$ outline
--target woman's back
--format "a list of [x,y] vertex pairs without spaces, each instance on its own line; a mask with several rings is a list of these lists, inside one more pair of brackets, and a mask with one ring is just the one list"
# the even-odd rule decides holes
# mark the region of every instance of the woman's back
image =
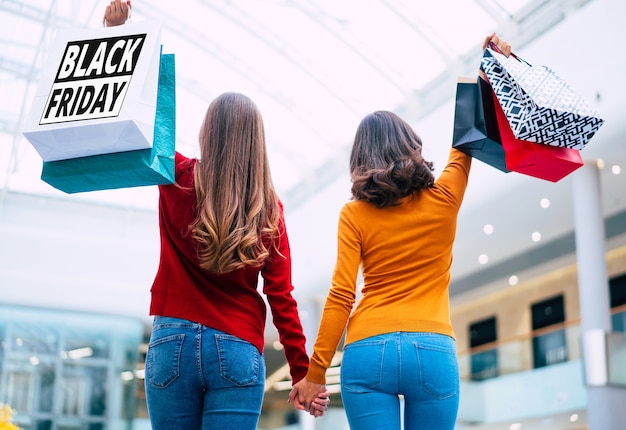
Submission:
[[423,189],[400,200],[398,205],[380,208],[368,202],[356,200],[345,205],[340,215],[338,237],[341,254],[338,259],[333,280],[333,288],[344,286],[347,290],[352,288],[350,268],[355,268],[355,261],[359,258],[364,282],[362,290],[363,295],[349,321],[346,343],[389,331],[425,331],[453,335],[448,309],[448,296],[449,272],[452,261],[452,250],[456,229],[457,216],[467,182],[470,160],[464,153],[452,150],[448,165],[433,187]]

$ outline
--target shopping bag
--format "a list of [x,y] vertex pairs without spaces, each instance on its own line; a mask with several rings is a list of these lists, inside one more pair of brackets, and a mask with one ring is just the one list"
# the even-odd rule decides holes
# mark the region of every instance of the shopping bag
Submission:
[[583,161],[579,150],[568,148],[553,146],[517,139],[514,134],[503,109],[498,102],[497,95],[492,91],[497,122],[500,132],[501,142],[504,149],[507,169],[530,176],[553,182],[557,182],[583,165]]
[[44,162],[41,179],[56,188],[67,193],[71,193],[173,183],[174,179],[175,135],[175,61],[174,54],[163,54],[160,60],[157,103],[154,124],[154,140],[151,148],[54,161]]
[[516,138],[548,145],[582,150],[603,124],[604,120],[562,79],[552,70],[545,66],[532,66],[514,54],[507,57],[500,53],[495,46],[485,48],[481,62],[481,66],[496,94]]
[[505,154],[500,139],[493,101],[491,88],[488,83],[480,78],[460,78],[457,84],[454,120],[453,141],[452,146],[473,157],[504,172],[510,172],[506,167]]
[[160,49],[160,24],[147,21],[127,25],[90,29],[69,29],[59,30],[52,43],[30,111],[27,117],[23,133],[37,151],[44,161],[51,161],[116,152],[145,149],[152,147],[156,104]]

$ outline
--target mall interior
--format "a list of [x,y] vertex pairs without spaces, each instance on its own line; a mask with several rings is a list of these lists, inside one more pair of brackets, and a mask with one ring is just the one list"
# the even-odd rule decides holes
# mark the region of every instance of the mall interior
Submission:
[[[531,64],[549,66],[605,120],[602,126],[581,153],[585,165],[555,183],[515,172],[505,173],[474,159],[465,199],[459,215],[449,291],[461,376],[457,430],[626,430],[626,89],[625,81],[626,3],[621,0],[443,0],[430,2],[406,0],[193,0],[175,2],[134,0],[130,25],[146,21],[158,22],[163,53],[174,53],[176,68],[176,151],[198,158],[198,130],[209,102],[224,91],[238,91],[251,97],[262,111],[274,184],[284,205],[293,261],[293,285],[310,350],[314,340],[334,266],[338,213],[350,198],[349,151],[360,118],[375,110],[391,110],[406,119],[423,139],[424,156],[434,162],[436,175],[445,163],[452,139],[457,78],[477,76],[484,36],[494,32],[511,43],[514,53]],[[144,391],[144,362],[152,321],[149,311],[150,287],[159,261],[158,190],[153,186],[67,194],[41,180],[42,157],[24,135],[47,58],[58,30],[101,28],[106,0],[0,0],[0,402],[14,409],[13,423],[23,430],[150,430]],[[296,410],[286,401],[292,383],[276,330],[268,319],[264,354],[267,367],[264,403],[258,429],[348,430],[340,392],[341,347],[327,375],[332,405],[321,419]]]

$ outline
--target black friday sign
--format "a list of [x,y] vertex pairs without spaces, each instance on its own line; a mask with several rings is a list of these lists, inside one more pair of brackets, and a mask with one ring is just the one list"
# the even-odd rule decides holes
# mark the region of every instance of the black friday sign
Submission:
[[67,121],[112,117],[118,116],[147,34],[137,34],[104,39],[98,39],[68,42],[62,58],[39,124],[49,124]]
[[102,154],[151,148],[153,141],[161,46],[160,42],[161,24],[153,21],[143,21],[120,26],[89,29],[59,29],[47,49],[48,54],[41,73],[41,78],[22,132],[39,154],[43,161],[53,161]]

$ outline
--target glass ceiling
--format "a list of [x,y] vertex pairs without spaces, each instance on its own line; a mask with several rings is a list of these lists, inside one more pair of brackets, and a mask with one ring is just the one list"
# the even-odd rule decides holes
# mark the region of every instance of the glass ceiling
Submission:
[[[274,181],[280,195],[305,198],[312,185],[323,186],[320,177],[332,178],[347,171],[347,152],[359,120],[369,112],[382,109],[407,111],[411,109],[408,99],[426,88],[431,89],[444,77],[448,89],[442,96],[433,91],[425,94],[424,106],[436,107],[453,96],[455,76],[477,69],[479,44],[488,32],[506,30],[507,38],[532,39],[532,30],[521,29],[524,19],[551,6],[562,16],[566,4],[581,5],[582,1],[494,0],[441,0],[434,2],[402,0],[187,0],[183,2],[134,0],[132,21],[154,20],[162,23],[163,51],[176,54],[177,84],[177,150],[189,156],[198,156],[197,133],[207,106],[213,98],[225,91],[237,91],[248,95],[257,103],[264,117]],[[47,50],[57,28],[101,27],[103,13],[108,1],[67,0],[1,0],[0,8],[0,189],[64,196],[40,180],[41,159],[21,133],[38,81]],[[140,207],[156,207],[156,187],[144,187],[134,189],[86,193],[78,197]]]

